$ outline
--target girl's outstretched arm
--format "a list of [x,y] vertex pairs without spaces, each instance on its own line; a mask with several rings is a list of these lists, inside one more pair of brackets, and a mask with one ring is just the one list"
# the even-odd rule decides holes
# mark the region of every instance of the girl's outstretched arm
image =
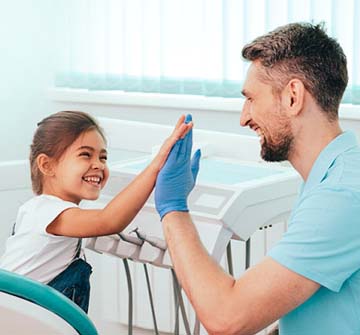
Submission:
[[134,218],[143,206],[154,188],[157,176],[160,170],[164,164],[173,146],[179,139],[183,138],[192,127],[192,122],[186,123],[184,114],[179,119],[172,134],[165,140],[158,153],[147,167],[124,189],[110,201],[104,209],[90,209],[70,208],[61,213],[53,222],[48,225],[47,232],[56,235],[75,237],[88,237],[113,234],[122,231]]

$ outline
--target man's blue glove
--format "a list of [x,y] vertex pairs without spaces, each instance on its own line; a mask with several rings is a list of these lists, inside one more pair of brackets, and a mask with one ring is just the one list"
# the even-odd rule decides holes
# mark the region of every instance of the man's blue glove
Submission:
[[[201,155],[201,151],[198,149],[190,160],[192,145],[192,128],[184,138],[177,141],[170,152],[166,162],[158,175],[156,183],[155,196],[155,205],[161,219],[169,212],[174,211],[188,211],[187,198],[194,186],[199,169],[199,163]],[[187,115],[184,123],[189,123],[192,119],[191,115]]]

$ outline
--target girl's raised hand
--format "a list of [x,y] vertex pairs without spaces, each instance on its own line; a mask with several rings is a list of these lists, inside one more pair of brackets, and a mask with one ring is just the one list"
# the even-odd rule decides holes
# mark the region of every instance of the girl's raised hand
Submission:
[[182,115],[179,119],[171,135],[165,140],[151,164],[159,172],[165,163],[168,156],[175,143],[179,140],[183,139],[187,133],[191,130],[193,126],[193,122],[191,120],[191,115]]

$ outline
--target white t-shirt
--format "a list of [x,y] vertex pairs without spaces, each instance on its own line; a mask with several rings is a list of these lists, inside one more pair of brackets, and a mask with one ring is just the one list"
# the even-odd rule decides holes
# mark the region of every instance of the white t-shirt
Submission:
[[11,236],[7,239],[5,252],[0,260],[0,268],[26,276],[46,284],[67,268],[74,258],[76,251],[79,238],[59,236],[53,235],[46,232],[47,227],[60,213],[69,208],[78,207],[75,203],[68,202],[54,196],[46,195],[41,195],[33,198],[21,206],[18,212],[15,229],[15,235]]

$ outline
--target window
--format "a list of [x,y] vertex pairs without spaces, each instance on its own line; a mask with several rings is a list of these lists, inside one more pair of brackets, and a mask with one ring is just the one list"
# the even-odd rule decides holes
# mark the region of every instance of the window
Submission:
[[360,21],[360,2],[355,0],[166,0],[66,0],[64,4],[64,10],[58,21],[58,40],[61,45],[59,71],[55,81],[57,87],[84,88],[91,90],[119,90],[135,92],[152,92],[229,97],[239,97],[247,64],[241,60],[241,50],[244,44],[256,37],[286,23],[301,21],[325,22],[329,34],[337,39],[347,55],[350,80],[343,102],[360,104]]

